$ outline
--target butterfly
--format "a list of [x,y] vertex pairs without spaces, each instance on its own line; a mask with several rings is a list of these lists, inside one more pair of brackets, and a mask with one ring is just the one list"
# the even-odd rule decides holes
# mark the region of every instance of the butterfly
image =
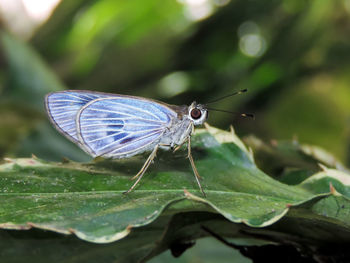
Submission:
[[191,136],[195,127],[204,123],[208,117],[208,110],[205,105],[194,102],[189,106],[179,106],[166,104],[155,100],[133,96],[112,94],[88,91],[69,90],[46,94],[45,102],[46,109],[50,120],[57,130],[91,156],[117,159],[126,158],[146,152],[151,152],[141,169],[132,179],[137,180],[125,193],[132,191],[137,185],[156,156],[158,149],[177,149],[187,142],[188,157],[200,190],[205,197],[205,193],[200,183],[200,178],[191,153]]

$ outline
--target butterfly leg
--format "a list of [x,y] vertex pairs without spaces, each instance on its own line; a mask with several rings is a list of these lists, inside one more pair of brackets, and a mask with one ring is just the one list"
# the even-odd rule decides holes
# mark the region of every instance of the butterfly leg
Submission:
[[152,152],[149,156],[141,169],[136,175],[131,178],[131,180],[134,180],[140,176],[146,171],[148,167],[152,162],[155,157],[156,157],[156,153],[159,147],[159,145],[155,146],[155,147]]
[[173,150],[173,154],[174,153],[180,149],[183,145],[184,144],[187,142],[185,140],[184,142],[174,148],[176,149]]
[[141,179],[151,163],[152,163],[153,159],[156,157],[156,153],[159,147],[159,145],[156,145],[152,152],[147,159],[140,171],[133,177],[130,179],[135,179],[137,178],[136,182],[132,185],[128,191],[124,192],[124,194],[126,194],[130,192],[134,189]]
[[191,140],[189,135],[187,142],[188,146],[188,157],[190,161],[195,177],[199,187],[201,191],[205,198],[206,196],[206,195],[202,188],[202,187],[200,183],[200,176],[198,172],[194,163],[194,162],[191,152]]

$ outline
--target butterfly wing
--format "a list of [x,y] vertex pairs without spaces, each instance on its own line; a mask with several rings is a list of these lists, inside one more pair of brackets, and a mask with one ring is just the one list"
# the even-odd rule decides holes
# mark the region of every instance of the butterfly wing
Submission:
[[74,142],[80,144],[76,131],[76,116],[80,109],[85,105],[91,101],[103,97],[107,97],[107,95],[102,93],[98,93],[81,91],[62,91],[48,94],[45,99],[45,103],[46,109],[51,121],[59,131],[69,139]]
[[119,158],[128,157],[140,153],[144,151],[153,149],[154,145],[164,132],[170,125],[173,118],[177,116],[176,112],[165,105],[154,101],[135,97],[114,95],[110,97],[95,99],[84,105],[80,110],[77,116],[77,131],[79,140],[84,146],[84,150],[94,156],[101,156],[111,158]]

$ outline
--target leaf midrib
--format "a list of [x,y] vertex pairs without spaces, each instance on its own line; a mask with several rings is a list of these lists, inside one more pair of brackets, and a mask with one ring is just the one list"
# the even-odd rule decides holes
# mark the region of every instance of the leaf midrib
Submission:
[[[34,196],[38,197],[42,196],[63,195],[88,195],[95,194],[99,195],[108,194],[122,194],[126,191],[122,190],[107,190],[105,191],[90,191],[76,192],[50,192],[28,193],[0,193],[0,197],[3,196]],[[216,190],[206,190],[207,195],[210,193],[218,195],[231,195],[235,196],[239,195],[248,196],[259,196],[275,200],[294,201],[298,202],[302,201],[306,201],[318,195],[311,195],[307,198],[308,197],[297,199],[288,199],[281,197],[271,195],[257,194],[241,192],[228,192]],[[175,193],[177,192],[184,193],[184,189],[178,189],[174,190],[168,189],[164,189],[162,190],[137,190],[138,193],[155,193],[153,192],[160,193]],[[190,189],[185,189],[189,191],[198,192],[198,190]],[[202,199],[206,201],[210,201],[210,199]],[[139,197],[134,199],[137,200]],[[129,196],[124,196],[126,198]],[[129,199],[132,200],[132,198]]]

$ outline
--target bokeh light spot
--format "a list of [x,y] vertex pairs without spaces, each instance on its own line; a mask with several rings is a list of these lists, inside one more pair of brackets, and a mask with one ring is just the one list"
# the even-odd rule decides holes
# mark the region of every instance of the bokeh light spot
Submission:
[[174,72],[166,76],[160,80],[158,88],[158,91],[161,96],[167,97],[171,97],[179,94],[185,91],[189,88],[190,83],[190,79],[187,73],[179,71],[180,72]]
[[240,39],[239,42],[239,47],[242,53],[250,57],[258,57],[262,55],[266,50],[266,41],[264,37],[262,36],[258,25],[254,22],[250,21],[246,21],[240,25],[237,32]]

